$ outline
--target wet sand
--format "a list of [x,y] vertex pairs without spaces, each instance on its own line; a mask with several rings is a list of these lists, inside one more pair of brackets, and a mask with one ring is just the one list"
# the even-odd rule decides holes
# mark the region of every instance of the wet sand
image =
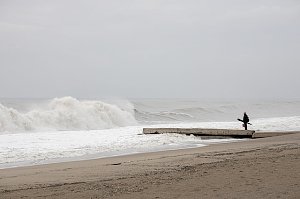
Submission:
[[0,170],[0,198],[129,198],[145,199],[150,198],[268,198],[300,198],[300,133],[296,134],[250,140],[235,143],[217,144],[199,148],[141,154],[82,161],[35,166]]

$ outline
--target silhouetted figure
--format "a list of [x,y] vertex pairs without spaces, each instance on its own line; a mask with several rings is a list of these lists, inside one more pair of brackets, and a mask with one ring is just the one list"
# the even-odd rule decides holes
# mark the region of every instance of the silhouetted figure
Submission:
[[244,125],[245,130],[247,130],[247,125],[250,124],[251,125],[249,122],[249,118],[247,114],[246,113],[245,111],[244,113],[243,120],[242,120],[238,118],[238,122],[239,121],[243,122],[243,127]]

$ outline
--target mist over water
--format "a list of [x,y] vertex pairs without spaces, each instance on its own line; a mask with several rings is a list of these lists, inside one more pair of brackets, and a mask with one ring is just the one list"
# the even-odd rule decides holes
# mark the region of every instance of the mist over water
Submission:
[[243,113],[247,112],[251,119],[271,118],[282,117],[291,117],[300,115],[300,101],[234,101],[228,101],[214,100],[210,101],[198,100],[142,100],[134,102],[136,110],[136,117],[139,122],[146,123],[166,123],[170,122],[174,123],[183,122],[229,122],[236,121],[237,117],[242,117]]
[[137,124],[134,115],[133,108],[124,106],[121,108],[116,105],[105,103],[101,101],[80,101],[71,97],[66,97],[62,98],[56,98],[52,100],[41,101],[34,104],[29,102],[15,102],[10,104],[19,108],[21,107],[21,111],[14,108],[10,108],[1,104],[0,105],[0,131],[7,131],[11,132],[20,131],[57,130],[88,130],[103,129],[119,127],[133,125]]
[[284,127],[288,122],[287,117],[295,117],[300,115],[300,101],[258,101],[249,102],[227,101],[215,101],[185,100],[173,99],[165,100],[161,99],[149,100],[144,99],[136,100],[79,100],[72,97],[59,98],[44,100],[29,100],[13,99],[0,101],[0,132],[14,132],[45,131],[50,130],[54,131],[71,130],[97,130],[121,127],[141,125],[170,124],[195,123],[211,122],[211,128],[217,127],[212,124],[218,122],[236,122],[237,117],[242,117],[243,112],[247,112],[251,120],[257,120],[266,119],[270,122],[273,120],[278,122],[277,118],[286,117]]

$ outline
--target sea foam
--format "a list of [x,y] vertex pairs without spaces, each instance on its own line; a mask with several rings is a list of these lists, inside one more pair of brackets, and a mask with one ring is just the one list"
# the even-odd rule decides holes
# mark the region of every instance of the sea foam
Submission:
[[40,131],[41,130],[88,130],[103,129],[126,126],[134,125],[137,123],[135,119],[133,106],[126,106],[126,108],[111,104],[105,103],[101,101],[80,101],[71,97],[65,97],[61,98],[56,98],[50,101],[44,106],[37,107],[30,111],[23,113],[15,109],[0,104],[0,132]]

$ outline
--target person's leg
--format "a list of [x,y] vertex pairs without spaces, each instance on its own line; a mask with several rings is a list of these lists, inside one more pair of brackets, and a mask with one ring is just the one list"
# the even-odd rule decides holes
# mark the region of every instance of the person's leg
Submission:
[[247,123],[244,123],[245,130],[247,130]]

